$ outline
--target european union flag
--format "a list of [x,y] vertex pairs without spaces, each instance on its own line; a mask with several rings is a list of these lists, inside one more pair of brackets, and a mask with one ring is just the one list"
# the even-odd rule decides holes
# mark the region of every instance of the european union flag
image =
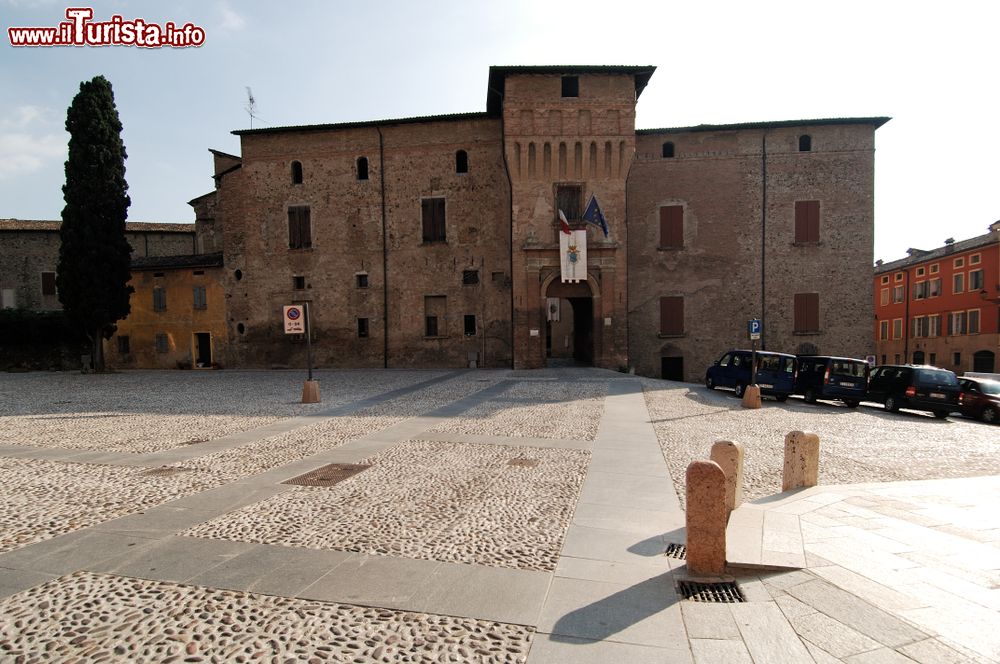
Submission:
[[597,201],[593,194],[581,219],[587,222],[600,227],[603,232],[605,237],[608,237],[609,232],[608,225]]

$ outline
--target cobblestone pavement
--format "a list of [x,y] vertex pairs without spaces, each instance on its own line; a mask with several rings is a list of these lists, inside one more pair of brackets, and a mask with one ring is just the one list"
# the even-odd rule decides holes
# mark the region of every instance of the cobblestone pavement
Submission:
[[887,413],[873,404],[852,409],[835,402],[812,405],[793,398],[782,404],[765,398],[761,410],[744,409],[731,391],[714,390],[690,384],[643,379],[648,410],[682,504],[685,496],[684,471],[692,461],[707,458],[713,441],[728,440],[745,445],[745,500],[751,500],[780,492],[785,434],[795,430],[813,431],[820,436],[820,484],[847,484],[918,479],[935,479],[1000,474],[1000,428],[954,415],[943,421],[919,412]]
[[64,661],[173,662],[337,661],[342,662],[457,662],[512,663],[525,660],[533,630],[519,625],[301,600],[78,572],[0,601],[0,660],[26,663]]
[[466,412],[463,417],[449,420],[434,431],[518,437],[593,440],[601,418],[606,388],[604,381],[550,382],[542,380],[536,382],[518,382],[496,397]]
[[25,445],[137,453],[152,452],[193,444],[256,428],[287,417],[317,412],[447,373],[426,371],[352,372],[314,372],[317,380],[330,386],[324,391],[322,404],[299,404],[303,374],[299,372],[206,371],[140,372],[94,375],[65,372],[7,374],[0,383],[0,445]]
[[[745,663],[1000,662],[998,483],[996,477],[887,484],[858,483],[1000,474],[997,428],[954,417],[945,422],[913,413],[890,415],[876,408],[767,402],[761,411],[744,410],[729,393],[599,370],[563,369],[536,371],[411,371],[321,372],[323,404],[298,404],[303,375],[290,372],[135,372],[102,377],[47,373],[0,376],[0,662],[322,661],[360,662],[621,662]],[[746,445],[746,499],[769,496],[734,513],[732,548],[764,565],[796,558],[800,571],[749,572],[740,576],[747,604],[706,608],[679,598],[675,585],[686,566],[663,555],[666,542],[683,541],[684,519],[673,494],[683,495],[684,468],[722,437]],[[816,431],[821,439],[821,486],[778,499],[784,434],[797,429]],[[329,463],[371,463],[371,468],[332,488],[295,487],[281,482]]]
[[222,480],[208,472],[182,472],[166,475],[148,475],[149,469],[29,459],[0,458],[0,552],[6,552],[31,543],[90,526],[221,484]]
[[201,537],[376,554],[523,569],[554,570],[585,471],[590,452],[472,444],[407,441],[360,462],[373,467],[332,487],[301,487],[198,526],[181,534]]

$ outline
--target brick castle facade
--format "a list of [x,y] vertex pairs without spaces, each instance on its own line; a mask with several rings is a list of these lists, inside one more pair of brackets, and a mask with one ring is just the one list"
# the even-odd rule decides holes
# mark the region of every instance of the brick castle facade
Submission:
[[[559,356],[610,369],[633,365],[641,374],[697,381],[722,351],[745,344],[747,319],[764,319],[766,349],[862,356],[871,353],[874,133],[887,117],[765,123],[635,131],[635,107],[654,67],[602,67],[491,67],[485,113],[237,131],[242,148],[240,157],[214,151],[216,190],[193,201],[200,230],[222,240],[227,337],[223,353],[226,366],[303,367],[305,344],[282,333],[281,310],[285,304],[310,303],[316,364],[331,367],[540,367]],[[570,284],[560,278],[559,209],[587,236],[586,277]],[[592,194],[599,201],[610,233],[579,219]]]

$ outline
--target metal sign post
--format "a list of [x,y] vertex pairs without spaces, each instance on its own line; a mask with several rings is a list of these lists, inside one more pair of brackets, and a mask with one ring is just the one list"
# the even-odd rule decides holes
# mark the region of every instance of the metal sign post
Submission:
[[313,367],[313,361],[311,347],[311,319],[308,302],[304,304],[305,318],[305,332],[307,348],[308,381],[313,381],[312,369]]
[[318,382],[314,380],[312,371],[313,361],[311,347],[311,320],[308,304],[283,306],[283,317],[285,334],[304,334],[306,338],[307,350],[308,378],[303,387],[302,398],[302,403],[318,403],[320,399]]
[[762,329],[762,324],[760,319],[752,319],[748,321],[748,333],[752,343],[751,384],[756,385],[757,371],[756,344],[761,337]]

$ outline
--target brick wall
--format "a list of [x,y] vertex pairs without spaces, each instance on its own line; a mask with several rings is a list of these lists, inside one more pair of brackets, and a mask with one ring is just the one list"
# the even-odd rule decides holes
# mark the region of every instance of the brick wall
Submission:
[[[509,200],[504,172],[498,121],[484,118],[310,131],[244,134],[242,167],[221,178],[219,212],[222,218],[227,272],[232,363],[248,366],[302,366],[305,352],[285,338],[281,328],[281,305],[304,301],[312,302],[315,359],[319,366],[467,366],[472,353],[485,366],[509,366],[509,294],[502,286],[509,273]],[[445,198],[445,242],[423,242],[421,199]],[[290,249],[288,208],[292,206],[309,206],[311,247]],[[427,296],[446,298],[438,335],[426,336],[424,305]],[[469,173],[456,174],[456,151],[468,152]],[[479,270],[479,285],[463,285],[464,270]],[[476,334],[465,336],[464,315],[476,315]],[[292,183],[292,161],[302,164],[303,183]],[[367,158],[368,180],[358,180],[358,158]],[[358,337],[358,318],[368,319],[368,337]],[[358,287],[357,275],[366,275],[367,287]],[[294,277],[302,277],[304,288],[297,290]],[[383,204],[387,237],[383,243]],[[242,322],[243,334],[234,329]]]
[[[733,129],[640,134],[628,186],[630,223],[629,344],[632,361],[640,374],[660,376],[662,357],[682,357],[684,379],[700,382],[708,365],[732,347],[749,347],[745,325],[750,318],[763,318],[766,349],[794,353],[810,349],[821,353],[864,357],[872,350],[868,332],[872,315],[870,281],[873,239],[873,126],[869,124]],[[821,203],[819,243],[795,243],[795,201],[816,199]],[[819,293],[819,329],[800,334],[794,330],[794,294]],[[680,206],[683,211],[683,248],[660,247],[660,207]],[[660,334],[660,297],[684,297],[684,334]],[[797,139],[803,134],[812,136],[812,151],[800,153]],[[662,158],[662,144],[668,141],[674,143],[674,158]],[[766,232],[762,232],[762,208],[766,194]],[[765,187],[763,148],[767,152]]]

